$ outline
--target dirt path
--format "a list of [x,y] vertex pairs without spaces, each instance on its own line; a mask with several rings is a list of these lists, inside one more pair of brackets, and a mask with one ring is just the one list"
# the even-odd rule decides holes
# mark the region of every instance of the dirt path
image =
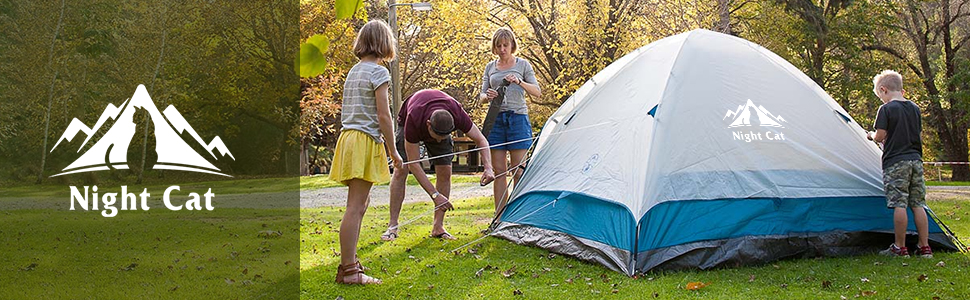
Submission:
[[[331,206],[341,206],[345,204],[347,192],[347,187],[336,187],[301,191],[301,208],[307,208]],[[970,200],[970,186],[928,186],[927,191],[927,200],[958,199]],[[462,199],[476,197],[485,197],[492,196],[492,190],[491,186],[482,187],[473,183],[454,183],[452,189],[452,199]],[[370,206],[387,205],[389,200],[389,187],[385,185],[372,188]],[[419,186],[408,186],[406,190],[405,203],[429,201],[428,197]]]
[[970,200],[970,187],[966,186],[927,186],[927,195],[926,199],[929,200],[956,199]]
[[[301,208],[307,208],[331,206],[341,206],[345,205],[347,194],[347,187],[334,187],[312,190],[307,190],[301,191],[300,204]],[[491,185],[483,187],[476,183],[452,183],[451,198],[456,200],[468,198],[492,196],[493,193]],[[370,194],[370,206],[388,205],[389,201],[389,186],[386,185],[372,187]],[[420,186],[407,186],[405,190],[406,193],[404,202],[407,203],[430,201],[429,197]]]

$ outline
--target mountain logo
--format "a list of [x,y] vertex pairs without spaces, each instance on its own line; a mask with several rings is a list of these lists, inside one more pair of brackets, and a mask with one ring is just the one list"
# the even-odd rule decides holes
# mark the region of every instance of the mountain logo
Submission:
[[75,117],[52,149],[51,153],[63,140],[72,141],[81,131],[87,136],[77,152],[84,148],[105,122],[111,118],[114,122],[105,134],[77,159],[53,177],[76,173],[120,169],[130,169],[127,159],[128,148],[136,132],[137,124],[132,120],[136,110],[143,109],[148,113],[153,125],[156,141],[155,149],[158,158],[152,169],[163,169],[207,173],[233,177],[225,174],[192,148],[180,135],[186,132],[217,161],[216,153],[223,157],[227,155],[234,160],[235,159],[218,135],[207,144],[176,109],[172,104],[160,113],[143,84],[138,86],[133,96],[117,107],[109,103],[93,127],[88,127]]
[[[722,120],[733,117],[732,123],[728,127],[730,128],[752,126],[752,116],[756,116],[758,125],[764,127],[772,127],[785,128],[781,123],[788,123],[782,116],[775,116],[762,106],[756,106],[749,98],[745,105],[739,105],[735,111],[728,110]],[[753,110],[755,114],[751,114]]]

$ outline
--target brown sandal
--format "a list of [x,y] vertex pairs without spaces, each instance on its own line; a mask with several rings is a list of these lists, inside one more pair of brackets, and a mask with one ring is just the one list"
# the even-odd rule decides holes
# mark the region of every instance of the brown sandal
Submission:
[[[335,282],[343,284],[380,284],[383,282],[381,280],[368,276],[362,272],[363,271],[359,265],[359,261],[357,263],[349,265],[344,265],[338,266],[337,276]],[[356,280],[350,281],[345,281],[344,277],[355,275]]]
[[[336,276],[337,280],[336,281],[337,283],[341,283],[341,278],[345,277],[346,269],[345,271],[345,266],[338,266],[337,274]],[[363,271],[369,271],[370,269],[371,268],[363,267],[359,260],[358,259],[355,263],[356,267]]]

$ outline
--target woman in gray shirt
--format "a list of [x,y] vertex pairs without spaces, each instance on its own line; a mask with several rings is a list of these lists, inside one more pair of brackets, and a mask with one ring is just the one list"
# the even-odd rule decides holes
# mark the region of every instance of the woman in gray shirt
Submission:
[[[480,101],[487,104],[494,98],[498,96],[498,90],[505,80],[509,82],[501,106],[501,113],[497,116],[494,124],[487,136],[489,144],[493,145],[490,149],[491,159],[495,174],[505,173],[510,166],[514,167],[519,165],[523,160],[531,144],[532,131],[525,98],[526,94],[536,97],[540,97],[541,93],[533,68],[527,60],[513,56],[517,49],[517,43],[513,32],[507,28],[500,28],[494,34],[492,40],[492,53],[498,55],[498,59],[488,63],[483,74]],[[500,210],[506,196],[506,176],[497,176],[493,184],[496,213]],[[521,175],[521,169],[514,172],[514,179],[516,183]]]

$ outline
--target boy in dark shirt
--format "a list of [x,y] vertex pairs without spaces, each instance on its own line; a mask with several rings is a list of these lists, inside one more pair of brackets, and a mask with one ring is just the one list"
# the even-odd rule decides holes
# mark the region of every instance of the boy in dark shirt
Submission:
[[876,132],[868,138],[883,144],[882,164],[883,168],[883,178],[887,199],[887,207],[894,209],[894,226],[895,242],[886,250],[879,252],[883,255],[909,257],[909,252],[905,244],[908,219],[906,208],[912,210],[919,237],[918,248],[915,254],[925,258],[932,258],[932,251],[928,243],[928,221],[925,209],[925,186],[921,156],[922,152],[920,110],[916,104],[904,98],[902,86],[902,76],[893,70],[886,70],[873,78],[874,92],[884,103],[878,111],[875,123]]

